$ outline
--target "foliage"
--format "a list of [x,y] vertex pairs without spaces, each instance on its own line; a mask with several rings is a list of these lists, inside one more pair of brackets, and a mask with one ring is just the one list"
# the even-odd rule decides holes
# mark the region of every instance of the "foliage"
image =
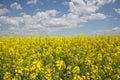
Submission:
[[118,36],[88,36],[78,35],[80,36],[64,37],[66,36],[60,37],[53,37],[49,36],[45,37],[0,37],[0,80],[120,80],[120,37]]

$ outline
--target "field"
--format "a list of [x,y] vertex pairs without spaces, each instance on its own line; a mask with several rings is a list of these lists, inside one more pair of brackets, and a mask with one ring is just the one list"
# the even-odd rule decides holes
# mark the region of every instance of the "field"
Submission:
[[53,36],[39,37],[0,37],[0,80],[120,80],[120,36],[102,36],[104,35],[98,36],[86,36],[80,35],[78,36],[74,36],[68,37],[64,36],[60,37]]

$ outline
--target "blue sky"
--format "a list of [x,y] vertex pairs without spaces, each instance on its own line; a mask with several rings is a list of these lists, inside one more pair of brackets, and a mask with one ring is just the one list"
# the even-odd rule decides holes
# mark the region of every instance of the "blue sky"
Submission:
[[10,36],[15,34],[23,36],[28,36],[32,34],[35,35],[44,35],[48,34],[53,35],[58,35],[62,33],[64,35],[73,35],[82,34],[86,35],[97,34],[107,33],[106,34],[120,35],[120,0],[0,0],[0,36]]

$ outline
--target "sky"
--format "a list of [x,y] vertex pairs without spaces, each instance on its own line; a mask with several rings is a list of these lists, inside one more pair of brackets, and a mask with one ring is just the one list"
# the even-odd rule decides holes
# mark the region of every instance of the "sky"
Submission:
[[16,34],[22,36],[27,36],[34,35],[36,36],[49,34],[50,35],[61,35],[59,34],[66,35],[75,35],[82,34],[86,35],[97,34],[105,34],[120,35],[120,0],[0,0],[0,36],[11,36]]

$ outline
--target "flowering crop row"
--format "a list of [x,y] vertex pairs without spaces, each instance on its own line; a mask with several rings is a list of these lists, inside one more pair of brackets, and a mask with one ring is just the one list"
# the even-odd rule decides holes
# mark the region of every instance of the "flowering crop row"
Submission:
[[0,37],[0,80],[120,80],[120,37],[118,36],[90,36],[86,36],[80,35],[82,36],[64,37],[49,37],[51,36],[43,37]]

